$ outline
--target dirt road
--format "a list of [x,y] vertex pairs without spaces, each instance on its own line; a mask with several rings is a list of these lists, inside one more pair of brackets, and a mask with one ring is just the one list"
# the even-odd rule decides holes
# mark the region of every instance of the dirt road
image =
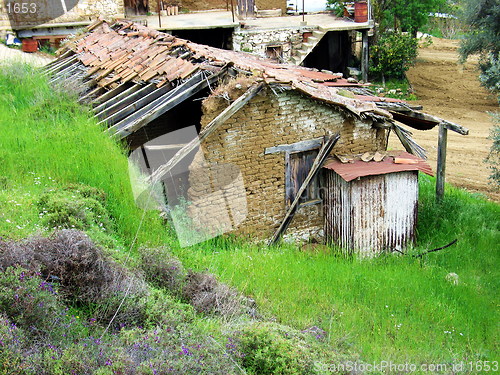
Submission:
[[[477,60],[472,59],[463,65],[459,64],[457,50],[459,41],[433,38],[433,43],[429,47],[420,48],[416,66],[409,70],[408,77],[419,99],[417,103],[423,106],[423,111],[464,126],[470,130],[469,135],[464,136],[448,131],[448,147],[446,171],[446,181],[471,191],[483,193],[495,201],[500,201],[500,191],[495,191],[488,181],[489,171],[484,160],[487,156],[491,145],[491,140],[487,139],[493,123],[487,112],[497,111],[499,107],[494,97],[479,84],[476,64]],[[429,160],[434,169],[436,165],[437,143],[438,133],[437,128],[429,131],[413,131],[415,140],[428,151]],[[391,147],[400,147],[397,140],[391,139]]]
[[0,62],[6,62],[10,61],[15,62],[20,62],[30,64],[36,66],[42,66],[47,64],[51,62],[54,58],[53,56],[49,56],[44,54],[40,52],[34,53],[25,53],[18,49],[10,48],[0,43]]

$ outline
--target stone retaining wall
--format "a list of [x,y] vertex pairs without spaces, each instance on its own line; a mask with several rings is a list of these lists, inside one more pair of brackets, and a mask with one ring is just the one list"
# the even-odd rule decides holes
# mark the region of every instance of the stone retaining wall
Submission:
[[233,34],[233,50],[252,53],[262,57],[270,57],[265,53],[269,46],[281,46],[281,62],[291,62],[291,58],[298,49],[302,47],[304,32],[311,32],[313,28],[295,27],[264,30],[244,30],[246,29],[236,30]]

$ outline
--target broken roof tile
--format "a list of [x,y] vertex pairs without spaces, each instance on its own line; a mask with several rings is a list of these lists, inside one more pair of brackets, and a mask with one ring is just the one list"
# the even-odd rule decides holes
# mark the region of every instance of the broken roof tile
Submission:
[[292,65],[276,63],[270,60],[239,52],[223,50],[190,42],[128,21],[118,21],[111,25],[104,22],[92,25],[92,30],[83,37],[75,38],[75,42],[67,46],[76,52],[85,51],[79,58],[83,65],[92,67],[94,72],[101,72],[94,78],[99,86],[107,86],[115,82],[124,82],[138,77],[142,80],[149,81],[154,78],[159,85],[179,79],[186,79],[201,69],[213,73],[225,65],[232,65],[257,77],[263,77],[267,83],[287,84],[291,89],[297,90],[315,99],[344,107],[357,114],[375,112],[379,115],[391,118],[390,113],[376,107],[374,103],[343,97],[338,95],[336,86],[347,84],[338,75]]
[[[364,161],[353,157],[346,162],[336,159],[330,160],[325,164],[323,168],[329,169],[334,171],[342,177],[345,181],[349,182],[358,178],[369,176],[408,171],[420,171],[429,175],[433,176],[432,168],[430,166],[425,160],[406,152],[393,152],[393,155],[385,157],[380,162],[374,161]],[[399,158],[412,161],[407,163],[396,163],[394,159]],[[348,157],[342,157],[346,159]]]

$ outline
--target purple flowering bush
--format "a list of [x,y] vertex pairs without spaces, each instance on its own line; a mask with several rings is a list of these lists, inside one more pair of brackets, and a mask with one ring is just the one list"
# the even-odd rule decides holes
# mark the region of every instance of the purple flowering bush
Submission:
[[4,313],[12,322],[27,329],[36,336],[42,335],[51,330],[52,326],[51,317],[55,316],[61,308],[58,300],[57,293],[53,285],[43,280],[37,274],[32,274],[21,268],[14,268],[10,267],[1,274],[0,281],[0,311]]
[[[190,272],[185,273],[180,262],[167,254],[164,261],[152,262],[162,257],[159,249],[143,251],[142,263],[155,265],[144,269],[145,276],[154,286],[112,260],[82,232],[75,230],[61,230],[48,238],[34,237],[20,241],[0,241],[0,374],[203,374],[315,374],[316,366],[324,357],[322,346],[324,332],[317,329],[301,332],[282,325],[249,319],[256,316],[247,312],[255,308],[254,302],[209,274]],[[208,314],[212,320],[208,328],[205,319]],[[158,278],[152,278],[155,272],[161,273]]]

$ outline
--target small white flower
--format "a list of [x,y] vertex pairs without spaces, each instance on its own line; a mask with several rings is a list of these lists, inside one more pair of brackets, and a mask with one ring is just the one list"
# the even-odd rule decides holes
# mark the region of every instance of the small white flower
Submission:
[[10,223],[12,222],[8,219],[6,219],[7,224],[8,223]]

